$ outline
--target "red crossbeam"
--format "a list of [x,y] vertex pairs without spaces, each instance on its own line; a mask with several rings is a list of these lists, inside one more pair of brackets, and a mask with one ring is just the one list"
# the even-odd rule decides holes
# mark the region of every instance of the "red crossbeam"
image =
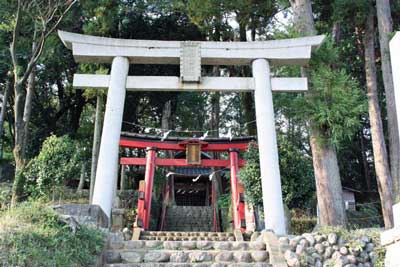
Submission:
[[[181,166],[188,167],[192,166],[215,167],[226,167],[230,166],[230,160],[202,160],[200,165],[189,165],[186,163],[186,159],[180,159],[160,158],[156,158],[154,163],[158,166]],[[146,165],[146,158],[131,158],[123,157],[121,158],[120,159],[120,164],[123,165]],[[245,165],[245,160],[240,159],[239,162],[239,166],[241,167]]]
[[[159,142],[145,141],[137,140],[133,140],[125,138],[120,138],[120,146],[122,147],[135,148],[139,148],[144,149],[148,147],[155,147],[160,150],[180,150],[182,151],[186,149],[186,147],[178,144],[179,143]],[[210,143],[202,147],[201,151],[227,151],[231,148],[243,150],[247,150],[248,142],[242,143]]]

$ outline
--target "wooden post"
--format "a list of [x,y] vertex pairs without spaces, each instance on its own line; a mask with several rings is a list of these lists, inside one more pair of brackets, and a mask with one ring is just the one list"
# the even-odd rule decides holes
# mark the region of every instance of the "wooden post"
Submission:
[[137,211],[136,226],[140,228],[143,228],[144,226],[145,214],[145,199],[144,195],[145,187],[145,181],[143,180],[142,179],[139,183],[139,188],[138,193],[139,191],[138,200],[138,206]]
[[238,215],[240,222],[240,228],[242,232],[242,233],[246,232],[246,221],[245,210],[246,210],[244,198],[244,194],[245,192],[244,187],[242,183],[238,181],[237,187],[238,187],[238,210]]
[[153,147],[149,147],[145,150],[147,151],[146,160],[145,182],[145,196],[144,194],[145,201],[145,210],[144,225],[144,229],[147,230],[149,229],[149,226],[151,210],[152,192],[153,186],[156,163],[155,163],[157,148]]
[[213,224],[214,232],[218,232],[219,230],[218,222],[219,222],[218,218],[217,211],[218,206],[216,202],[217,202],[216,195],[216,191],[214,178],[211,182],[211,187],[212,191],[211,196],[211,204],[213,208]]

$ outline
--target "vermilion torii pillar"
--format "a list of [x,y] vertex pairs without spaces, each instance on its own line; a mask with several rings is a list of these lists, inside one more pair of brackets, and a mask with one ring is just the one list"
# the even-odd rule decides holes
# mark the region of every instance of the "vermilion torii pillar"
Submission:
[[150,221],[151,208],[152,196],[152,192],[154,181],[154,177],[156,165],[155,163],[157,148],[153,147],[149,147],[145,150],[147,151],[146,158],[145,183],[145,202],[146,206],[144,207],[145,213],[145,221],[143,222],[144,226],[144,229],[149,229]]
[[239,208],[241,207],[240,202],[241,201],[238,189],[238,185],[239,161],[239,152],[241,152],[237,149],[229,149],[230,165],[230,176],[231,190],[233,213],[233,223],[234,229],[241,229],[245,231],[245,225],[243,225],[241,219],[244,219],[244,216],[241,216]]
[[[96,176],[95,191],[92,203],[100,206],[106,215],[110,217],[114,189],[118,172],[118,143],[122,120],[123,104],[125,96],[125,89],[129,91],[230,91],[239,92],[254,91],[256,108],[258,136],[265,221],[266,228],[273,230],[278,234],[285,234],[285,222],[283,207],[272,98],[272,91],[295,92],[302,92],[307,90],[307,78],[275,78],[270,76],[269,65],[306,65],[311,56],[312,50],[323,42],[325,36],[315,36],[299,38],[256,42],[190,42],[116,39],[77,34],[59,31],[59,36],[66,46],[72,50],[75,60],[79,62],[113,63],[110,75],[75,74],[73,86],[77,88],[88,88],[109,89],[103,127],[103,133]],[[181,70],[180,77],[166,76],[127,76],[128,62],[132,64],[180,64]],[[201,65],[253,65],[253,78],[231,77],[201,77]]]

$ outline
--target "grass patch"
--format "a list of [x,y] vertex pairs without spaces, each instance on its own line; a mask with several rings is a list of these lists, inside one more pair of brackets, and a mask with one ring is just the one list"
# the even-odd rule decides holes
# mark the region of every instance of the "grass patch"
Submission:
[[73,267],[86,266],[92,263],[95,259],[95,255],[101,252],[103,244],[103,235],[99,230],[82,226],[73,234],[68,226],[60,223],[57,214],[43,203],[35,202],[26,202],[13,209],[5,210],[0,212],[0,266],[28,267],[48,267],[69,266]]

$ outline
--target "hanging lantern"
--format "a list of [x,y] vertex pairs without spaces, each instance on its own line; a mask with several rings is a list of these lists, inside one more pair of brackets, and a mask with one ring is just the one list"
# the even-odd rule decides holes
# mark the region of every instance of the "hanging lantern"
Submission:
[[190,165],[200,165],[201,163],[201,148],[200,146],[201,144],[197,142],[195,143],[190,143],[192,142],[186,144],[186,163]]

